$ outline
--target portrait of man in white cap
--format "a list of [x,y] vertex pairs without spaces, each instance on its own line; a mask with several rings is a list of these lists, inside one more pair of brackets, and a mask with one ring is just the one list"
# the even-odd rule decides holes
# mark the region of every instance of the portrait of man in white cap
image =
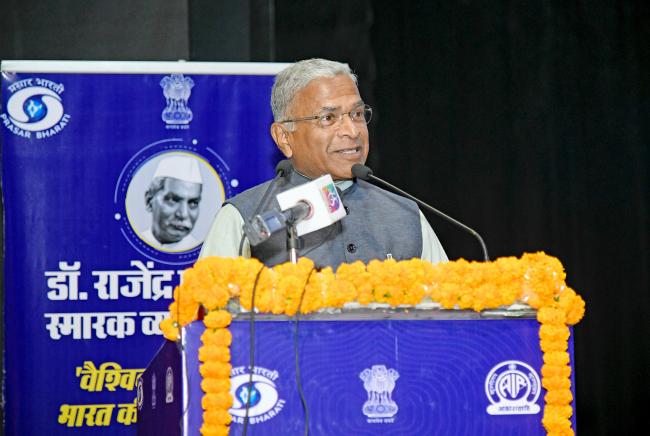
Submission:
[[151,226],[140,235],[151,246],[166,251],[184,251],[189,250],[199,245],[201,241],[190,235],[199,216],[203,184],[197,159],[184,155],[174,155],[162,159],[158,164],[149,187],[145,193],[145,204],[147,212],[151,213]]

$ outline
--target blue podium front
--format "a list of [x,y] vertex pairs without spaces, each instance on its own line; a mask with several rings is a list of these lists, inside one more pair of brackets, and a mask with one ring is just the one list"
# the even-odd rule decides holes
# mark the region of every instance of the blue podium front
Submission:
[[[298,325],[285,317],[259,316],[255,323],[255,353],[247,435],[303,435],[307,415],[300,399],[296,375],[297,361],[308,414],[310,435],[546,435],[541,423],[544,403],[541,381],[542,354],[538,336],[539,324],[532,314],[514,319],[467,312],[438,310],[377,314],[320,314],[301,319]],[[200,321],[187,326],[184,333],[185,345],[181,358],[169,356],[179,352],[175,344],[166,344],[141,379],[139,403],[139,434],[176,434],[199,435],[202,413],[198,351],[203,325]],[[229,327],[233,335],[231,385],[234,402],[230,435],[242,435],[250,371],[250,323],[240,315]],[[569,352],[573,361],[573,343],[570,339]]]

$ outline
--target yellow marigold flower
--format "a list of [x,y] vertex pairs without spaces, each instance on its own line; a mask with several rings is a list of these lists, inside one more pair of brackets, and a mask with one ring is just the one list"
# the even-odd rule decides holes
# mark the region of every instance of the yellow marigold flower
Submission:
[[561,389],[557,390],[548,391],[545,396],[545,400],[547,404],[558,405],[565,405],[569,404],[573,401],[573,397],[572,393],[570,389]]
[[336,274],[339,279],[349,282],[353,284],[359,296],[359,304],[367,304],[372,302],[372,289],[371,274],[367,272],[366,267],[360,260],[350,264],[341,264],[337,270]]
[[566,342],[570,336],[570,329],[565,325],[548,324],[550,325],[541,325],[539,331],[539,335],[541,340],[545,340],[562,341]]
[[542,324],[561,325],[565,325],[565,315],[563,311],[559,309],[550,307],[544,307],[539,309],[537,313],[537,317],[538,321]]
[[545,413],[542,419],[542,423],[549,433],[554,432],[565,432],[571,428],[571,423],[569,419],[556,415],[549,415]]
[[201,336],[201,340],[203,344],[207,345],[211,345],[229,347],[232,342],[232,335],[230,331],[224,327],[220,329],[206,329]]
[[232,367],[229,363],[219,362],[213,362],[209,361],[203,363],[199,368],[202,377],[207,378],[229,379]]
[[169,308],[170,316],[173,320],[177,321],[182,327],[188,324],[197,319],[197,315],[199,306],[195,302],[187,300],[190,302],[188,303],[180,304],[176,301],[170,304]]
[[216,396],[204,395],[201,401],[201,404],[205,410],[213,403],[210,402],[222,397],[217,395],[226,395],[230,396],[230,378],[223,379],[213,378],[204,378],[201,382],[201,389],[207,394],[215,394]]
[[544,416],[551,416],[565,419],[569,419],[573,414],[573,408],[569,405],[553,405],[547,404],[544,408]]
[[204,423],[212,425],[218,425],[216,424],[227,425],[231,423],[231,417],[227,410],[217,410],[209,409],[204,411],[203,415]]
[[458,301],[458,305],[459,309],[463,309],[463,310],[472,308],[474,304],[474,300],[473,296],[469,293],[464,293],[459,297]]
[[566,288],[565,292],[570,298],[566,296],[560,295],[559,303],[561,308],[565,311],[566,317],[566,323],[570,325],[574,325],[580,321],[584,315],[585,311],[585,301],[570,288]]
[[199,361],[204,362],[210,361],[217,362],[230,362],[230,350],[228,347],[211,345],[204,345],[199,348],[198,353],[198,357]]
[[574,436],[574,431],[570,428],[568,429],[553,431],[548,431],[547,436]]
[[[205,393],[202,398],[201,402],[203,410],[227,410],[233,405],[233,399],[228,391],[229,387],[229,382],[225,389],[216,389],[213,384],[205,383],[205,380],[213,380],[211,379],[206,379],[202,381],[201,385]],[[209,390],[204,389],[204,385],[207,385]]]
[[571,383],[569,379],[565,377],[542,377],[542,386],[549,391],[554,390],[566,389],[570,389]]
[[229,429],[228,425],[224,425],[210,424],[206,422],[204,416],[204,422],[200,429],[201,435],[204,436],[229,436]]
[[163,333],[164,337],[169,340],[174,341],[178,340],[179,336],[179,325],[170,318],[167,318],[160,322],[160,328]]
[[565,340],[546,339],[542,339],[540,342],[540,346],[541,350],[545,353],[550,352],[560,352],[568,350],[568,342]]
[[566,365],[562,365],[544,364],[541,369],[542,376],[545,378],[548,377],[557,377],[566,378],[570,377],[572,371],[570,366]]
[[224,310],[217,310],[215,311],[210,311],[204,318],[204,323],[207,328],[215,329],[227,327],[231,323],[232,317],[230,313]]
[[570,358],[569,354],[566,352],[560,352],[554,351],[556,352],[552,352],[544,353],[543,357],[544,363],[551,365],[565,365],[569,364]]

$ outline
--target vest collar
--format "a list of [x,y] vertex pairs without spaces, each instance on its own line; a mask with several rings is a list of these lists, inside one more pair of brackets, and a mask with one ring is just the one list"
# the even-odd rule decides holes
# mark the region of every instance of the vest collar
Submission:
[[[306,183],[313,180],[300,172],[294,168],[294,170],[290,173],[290,177],[289,184],[296,186]],[[343,192],[347,191],[350,188],[355,184],[355,179],[347,179],[345,180],[341,180],[335,181],[335,185]]]

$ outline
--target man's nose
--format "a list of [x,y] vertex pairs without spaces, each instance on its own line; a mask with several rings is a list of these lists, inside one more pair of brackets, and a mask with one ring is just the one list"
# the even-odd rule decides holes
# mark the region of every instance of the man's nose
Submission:
[[175,216],[179,218],[185,219],[189,217],[189,208],[187,203],[185,202],[180,202],[175,212]]

